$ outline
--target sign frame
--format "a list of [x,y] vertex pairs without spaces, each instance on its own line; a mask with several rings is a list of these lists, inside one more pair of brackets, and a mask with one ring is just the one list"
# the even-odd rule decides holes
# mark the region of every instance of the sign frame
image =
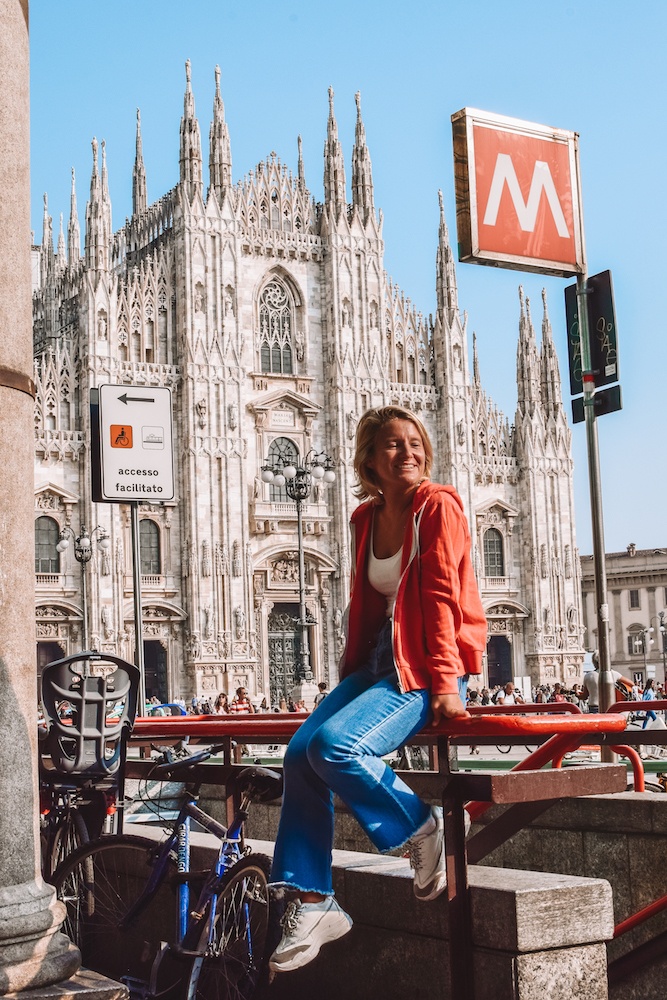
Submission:
[[[92,496],[93,502],[124,503],[158,503],[174,500],[175,486],[173,444],[173,406],[172,393],[170,387],[153,387],[144,385],[104,384],[90,391]],[[114,429],[117,423],[121,427],[114,444]]]
[[[457,225],[459,248],[459,260],[463,262],[565,277],[586,273],[580,177],[578,133],[465,107],[451,116],[453,135]],[[478,166],[482,159],[476,147],[476,135],[482,136],[483,130],[490,130],[516,137],[565,146],[571,199],[572,249],[571,259],[561,260],[526,253],[510,252],[485,247],[480,236],[480,194],[478,190]],[[538,206],[545,195],[538,186]],[[529,205],[531,195],[526,195],[525,207]],[[524,195],[517,191],[517,196],[523,199]]]

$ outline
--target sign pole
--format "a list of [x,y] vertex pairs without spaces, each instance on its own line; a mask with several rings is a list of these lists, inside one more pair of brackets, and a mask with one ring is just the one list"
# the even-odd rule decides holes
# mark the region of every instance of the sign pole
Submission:
[[138,500],[130,503],[131,511],[131,525],[132,547],[134,606],[135,630],[135,662],[140,672],[139,699],[139,715],[146,715],[146,691],[145,676],[142,609],[141,590],[141,575],[138,506]]

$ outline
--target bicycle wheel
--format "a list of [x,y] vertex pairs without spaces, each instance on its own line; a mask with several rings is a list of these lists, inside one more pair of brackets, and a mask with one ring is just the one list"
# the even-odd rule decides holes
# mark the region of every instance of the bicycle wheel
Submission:
[[153,866],[159,845],[150,839],[128,835],[119,835],[100,839],[80,848],[57,868],[52,880],[59,898],[66,906],[66,918],[62,929],[81,950],[83,965],[99,973],[119,981],[130,979],[148,983],[152,963],[161,941],[173,939],[176,927],[174,887],[176,883],[176,866],[172,860],[168,860],[164,876],[156,893],[136,917],[126,926],[118,926],[142,893]]
[[511,745],[497,745],[496,748],[501,754],[505,754],[509,753],[512,748]]
[[256,990],[266,957],[265,953],[269,908],[267,881],[270,868],[270,859],[264,855],[252,854],[239,860],[220,880],[217,898],[216,914],[211,943],[207,944],[209,938],[210,916],[206,917],[199,935],[199,947],[206,948],[206,955],[193,960],[184,1000],[249,1000]]
[[45,866],[44,878],[49,881],[57,867],[73,854],[75,850],[91,842],[86,824],[78,809],[70,807],[63,822],[58,825],[52,838],[49,852],[44,862]]

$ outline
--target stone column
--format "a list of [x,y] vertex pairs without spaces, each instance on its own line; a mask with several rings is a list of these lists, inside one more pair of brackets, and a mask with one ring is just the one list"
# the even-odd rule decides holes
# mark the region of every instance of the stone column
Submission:
[[67,979],[79,965],[79,953],[59,930],[65,911],[39,873],[38,799],[36,759],[36,661],[34,603],[34,505],[31,276],[30,265],[29,72],[28,0],[0,0],[0,470],[0,548],[0,767],[0,995]]

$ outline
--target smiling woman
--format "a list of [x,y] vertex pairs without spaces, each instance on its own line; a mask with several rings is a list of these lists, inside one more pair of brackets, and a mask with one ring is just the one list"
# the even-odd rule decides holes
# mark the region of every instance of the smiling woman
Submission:
[[333,791],[344,800],[378,850],[386,852],[407,844],[414,870],[414,893],[422,902],[436,898],[446,885],[442,814],[424,803],[389,767],[384,759],[431,721],[467,715],[459,694],[462,678],[480,672],[487,627],[470,561],[470,538],[461,502],[453,488],[428,482],[434,453],[427,433],[418,417],[399,406],[366,410],[358,425],[354,466],[358,481],[356,493],[363,501],[352,516],[352,591],[348,614],[348,639],[342,662],[341,681],[303,724],[288,746],[284,764],[285,786],[272,872],[272,884],[290,897],[282,925],[284,934],[269,963],[274,972],[287,972],[311,962],[324,944],[347,934],[352,922],[333,898],[331,859],[333,831]]

